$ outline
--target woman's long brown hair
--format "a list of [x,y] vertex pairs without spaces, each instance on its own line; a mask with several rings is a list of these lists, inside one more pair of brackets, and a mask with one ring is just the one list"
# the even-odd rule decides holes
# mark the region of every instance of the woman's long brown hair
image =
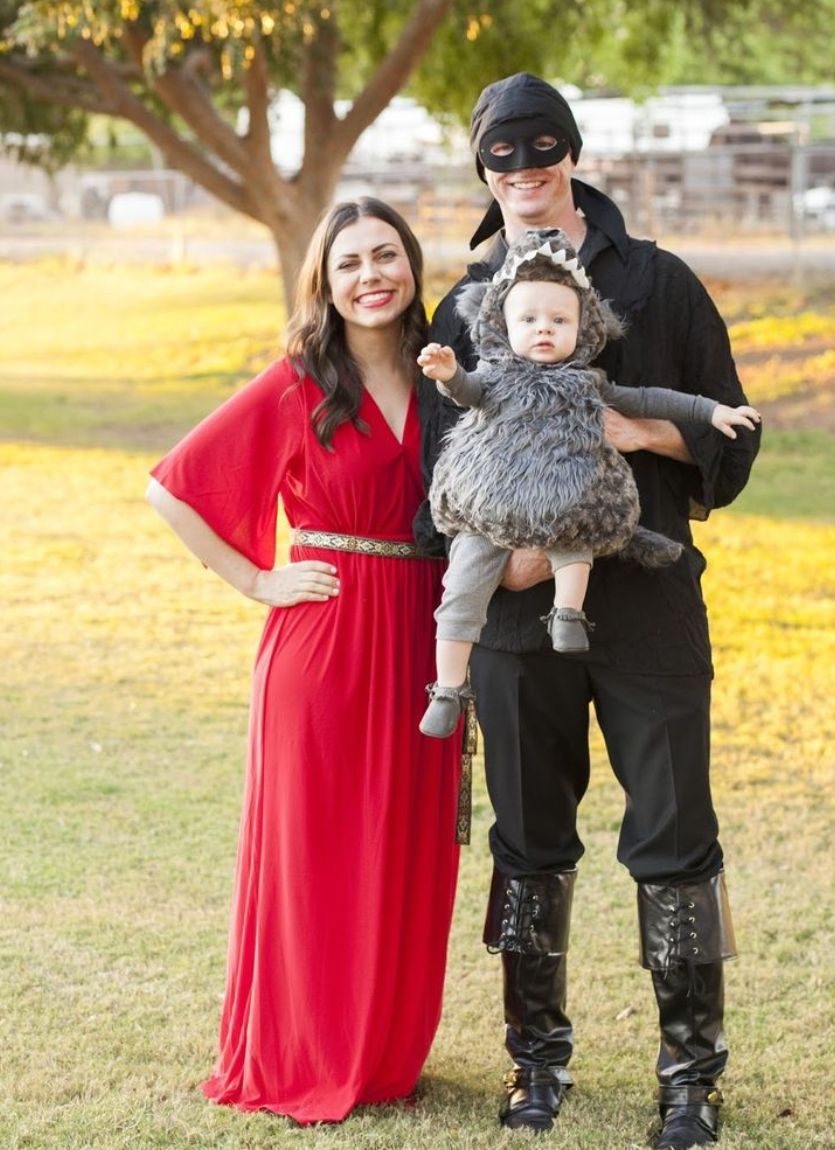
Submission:
[[325,397],[313,412],[313,427],[319,441],[330,450],[336,427],[349,420],[366,434],[368,429],[358,415],[363,389],[362,369],[347,349],[344,321],[328,298],[327,261],[333,243],[342,230],[362,218],[377,218],[392,226],[400,237],[410,264],[415,284],[415,297],[402,316],[402,354],[404,362],[417,377],[416,358],[425,342],[427,325],[422,298],[422,255],[419,243],[405,220],[387,204],[372,197],[363,197],[357,200],[336,204],[321,220],[312,238],[297,282],[294,312],[289,321],[286,340],[287,351],[300,376],[309,375],[323,391]]

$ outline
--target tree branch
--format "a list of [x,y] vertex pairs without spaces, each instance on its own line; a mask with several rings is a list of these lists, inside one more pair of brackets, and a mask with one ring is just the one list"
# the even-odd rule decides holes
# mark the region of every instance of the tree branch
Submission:
[[308,159],[319,155],[324,139],[330,144],[330,135],[337,120],[334,109],[335,89],[339,48],[339,34],[332,17],[326,20],[319,18],[315,37],[304,46],[303,55],[301,93],[305,108],[304,143],[304,163],[306,168]]
[[249,124],[245,142],[248,149],[250,165],[272,166],[271,137],[268,115],[269,103],[269,81],[267,61],[262,44],[254,44],[255,54],[249,66],[245,71],[243,81],[244,93],[249,116]]
[[144,105],[125,84],[89,41],[77,41],[73,48],[74,54],[109,103],[109,114],[119,116],[135,124],[161,151],[171,165],[188,175],[212,194],[235,209],[263,223],[262,215],[247,192],[245,185],[237,182],[225,174]]
[[76,79],[59,79],[52,75],[46,79],[26,66],[7,57],[0,57],[0,81],[5,81],[11,86],[25,91],[34,98],[45,103],[67,108],[78,109],[90,113],[108,115],[115,114],[114,108],[102,95],[95,86]]
[[[232,127],[216,111],[198,74],[197,60],[186,67],[171,68],[160,74],[145,69],[145,81],[169,109],[179,116],[192,130],[199,140],[242,177],[246,177],[249,161],[246,149]],[[135,25],[126,28],[124,39],[135,58],[141,59],[145,41],[143,35]]]
[[348,114],[339,122],[332,133],[328,146],[344,160],[364,130],[375,120],[406,82],[428,49],[435,33],[452,7],[453,0],[420,0],[392,50],[387,55],[354,102]]

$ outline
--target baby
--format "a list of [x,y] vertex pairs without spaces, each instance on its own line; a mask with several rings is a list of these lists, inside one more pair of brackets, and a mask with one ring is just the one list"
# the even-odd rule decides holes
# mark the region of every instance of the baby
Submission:
[[437,610],[437,681],[429,686],[430,703],[419,725],[423,734],[443,738],[453,733],[470,693],[466,680],[470,653],[485,624],[488,604],[502,577],[511,549],[534,548],[545,550],[555,577],[554,607],[544,619],[554,650],[567,655],[588,650],[589,627],[583,607],[593,557],[618,553],[651,568],[677,561],[683,545],[638,525],[639,497],[630,466],[605,440],[603,415],[607,405],[626,416],[709,423],[732,439],[738,425],[752,430],[761,417],[753,407],[732,408],[703,397],[657,388],[623,388],[608,381],[601,371],[588,366],[611,336],[622,334],[621,322],[594,291],[566,235],[556,228],[527,232],[513,244],[492,283],[472,283],[460,293],[458,311],[469,321],[480,364],[474,373],[463,372],[450,348],[430,343],[417,359],[425,375],[437,382],[438,389],[468,411],[449,432],[434,471],[429,500],[436,527],[453,538],[442,600]]

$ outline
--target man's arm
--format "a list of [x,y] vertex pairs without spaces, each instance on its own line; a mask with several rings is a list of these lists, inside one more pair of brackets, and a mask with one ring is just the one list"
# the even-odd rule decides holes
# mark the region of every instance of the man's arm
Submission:
[[604,416],[604,426],[607,442],[622,454],[645,449],[689,465],[694,462],[683,436],[673,420],[709,423],[717,402],[700,396],[657,387],[621,387],[603,378],[600,385],[601,393],[608,406]]
[[[680,369],[680,390],[709,397],[734,409],[747,403],[733,360],[727,328],[709,294],[693,272],[676,257],[666,253],[664,281],[660,292],[666,307],[660,318],[665,328],[676,334]],[[760,426],[735,438],[715,434],[713,428],[684,422],[678,428],[695,466],[686,471],[692,518],[705,518],[713,508],[722,507],[733,501],[746,484],[760,444]]]
[[514,591],[524,591],[541,582],[547,581],[554,576],[549,562],[544,552],[540,550],[526,549],[518,549],[511,552],[504,571],[504,575],[500,585],[506,589]]
[[669,420],[653,419],[633,419],[625,416],[610,407],[604,413],[604,429],[607,442],[618,451],[625,454],[643,450],[670,458],[682,463],[693,465],[694,460],[679,428]]
[[[644,450],[668,457],[682,463],[693,465],[694,461],[679,428],[669,420],[629,418],[608,407],[604,413],[604,428],[607,442],[621,453]],[[519,549],[512,552],[507,563],[501,585],[508,590],[523,591],[552,577],[551,566],[543,550]]]

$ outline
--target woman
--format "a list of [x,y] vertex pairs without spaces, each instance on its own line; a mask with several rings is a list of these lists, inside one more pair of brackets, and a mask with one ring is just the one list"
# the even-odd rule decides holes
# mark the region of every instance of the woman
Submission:
[[[200,424],[153,471],[149,501],[199,559],[239,591],[270,608],[255,665],[247,771],[217,1067],[203,1090],[214,1101],[287,1115],[302,1123],[343,1119],[355,1105],[400,1099],[412,1093],[438,1024],[458,857],[454,842],[459,764],[455,748],[417,734],[425,683],[432,678],[432,613],[440,597],[442,562],[416,555],[410,525],[423,495],[419,458],[416,357],[425,337],[420,248],[404,220],[385,204],[370,198],[335,206],[318,227],[301,274],[285,359],[271,366]],[[274,570],[277,497],[295,531],[290,564]]]

